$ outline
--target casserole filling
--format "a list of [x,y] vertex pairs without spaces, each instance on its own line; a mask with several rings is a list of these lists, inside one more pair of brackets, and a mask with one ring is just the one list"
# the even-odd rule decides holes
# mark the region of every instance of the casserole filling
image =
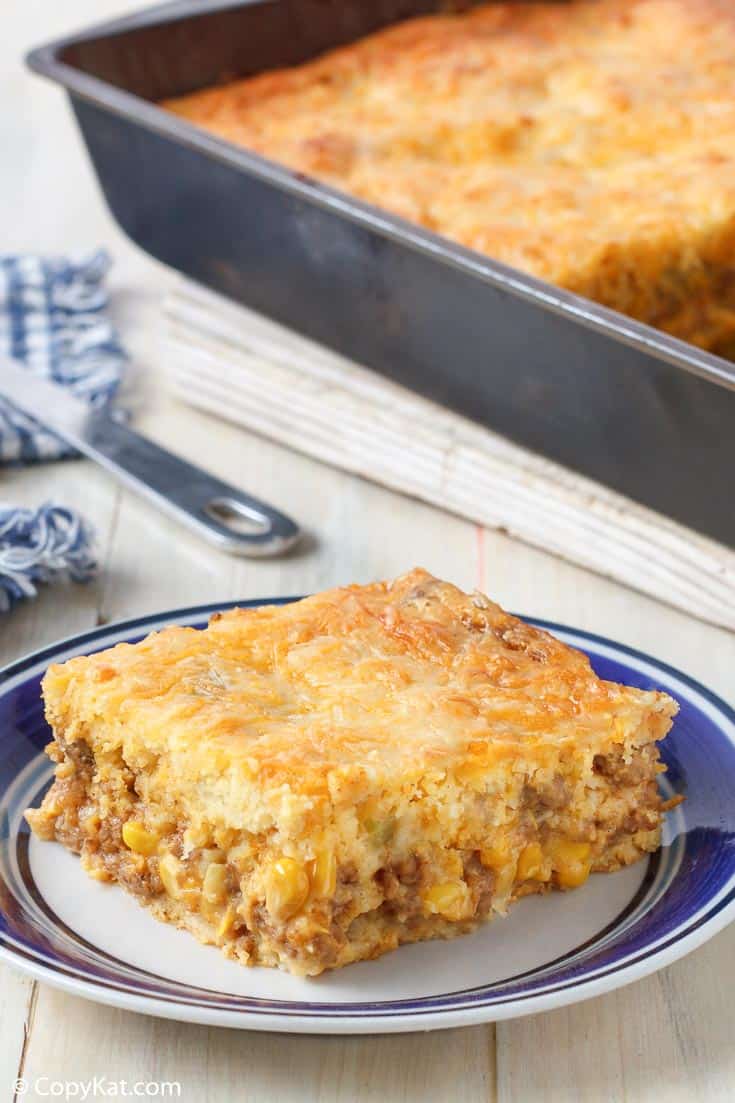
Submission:
[[59,732],[51,754],[57,762],[56,778],[40,809],[27,814],[32,827],[43,839],[56,839],[81,856],[84,867],[94,878],[118,882],[160,917],[184,927],[246,964],[284,965],[296,974],[313,975],[335,966],[378,955],[405,942],[465,933],[524,895],[581,886],[593,872],[615,870],[658,848],[665,804],[658,791],[659,755],[653,741],[593,757],[584,777],[576,770],[539,780],[527,779],[495,801],[488,796],[482,777],[457,777],[448,782],[461,813],[451,846],[444,845],[441,811],[426,800],[410,827],[399,822],[400,811],[388,802],[364,801],[342,827],[342,844],[300,845],[275,833],[256,834],[183,818],[176,806],[140,798],[145,786],[118,753],[97,759],[85,741],[67,742]]

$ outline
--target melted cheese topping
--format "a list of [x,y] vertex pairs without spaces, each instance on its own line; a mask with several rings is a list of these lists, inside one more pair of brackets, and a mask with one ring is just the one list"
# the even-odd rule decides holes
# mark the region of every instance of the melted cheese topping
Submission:
[[85,739],[99,757],[122,747],[125,761],[140,772],[157,771],[157,784],[177,787],[209,777],[226,800],[236,803],[241,785],[274,791],[284,784],[290,792],[348,798],[351,785],[364,792],[367,782],[393,786],[430,774],[423,784],[437,785],[450,769],[459,782],[471,784],[473,768],[512,770],[515,763],[542,767],[565,751],[590,756],[634,736],[641,744],[664,735],[677,706],[667,696],[599,680],[585,655],[511,616],[479,593],[471,596],[419,569],[392,582],[340,588],[289,605],[237,610],[214,617],[206,631],[172,626],[134,645],[125,644],[50,668],[43,683],[49,719],[64,740]]
[[463,244],[710,348],[722,348],[735,339],[732,257],[735,249],[735,10],[729,0],[577,0],[571,3],[492,3],[459,15],[434,15],[404,22],[299,67],[267,73],[165,102],[164,106],[207,130],[424,225]]

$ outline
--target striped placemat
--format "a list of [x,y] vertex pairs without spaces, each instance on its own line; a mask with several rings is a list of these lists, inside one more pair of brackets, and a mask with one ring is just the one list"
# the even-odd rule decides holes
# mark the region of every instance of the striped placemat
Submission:
[[163,351],[170,388],[183,400],[314,457],[493,528],[501,528],[524,541],[649,594],[715,624],[735,629],[735,552],[584,477],[523,449],[492,432],[411,392],[194,283],[182,280],[164,304]]

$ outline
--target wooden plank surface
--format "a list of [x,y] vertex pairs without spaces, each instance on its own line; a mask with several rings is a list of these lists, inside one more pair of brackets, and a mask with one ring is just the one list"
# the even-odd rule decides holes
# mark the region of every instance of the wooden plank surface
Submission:
[[[274,562],[235,561],[209,550],[143,503],[115,489],[106,476],[82,462],[0,473],[0,497],[30,505],[52,497],[81,504],[97,529],[102,575],[93,586],[53,588],[0,622],[0,663],[93,624],[178,605],[311,591],[328,585],[395,574],[417,563],[464,586],[482,586],[511,608],[608,634],[681,666],[730,697],[735,639],[604,580],[509,540],[305,459],[166,400],[161,383],[156,342],[158,305],[170,276],[133,248],[111,222],[59,91],[23,73],[19,57],[32,43],[133,7],[124,0],[75,0],[51,5],[45,0],[11,0],[12,15],[0,46],[5,95],[0,112],[4,142],[3,249],[61,251],[106,245],[114,255],[114,311],[132,355],[139,428],[294,514],[310,531],[303,549]],[[82,1081],[98,1074],[110,1081],[180,1081],[182,1099],[205,1103],[245,1101],[435,1101],[455,1099],[511,1103],[700,1101],[714,1103],[733,1099],[735,1039],[730,995],[735,979],[735,930],[730,930],[670,969],[621,991],[568,1009],[497,1025],[423,1035],[364,1038],[317,1038],[248,1034],[154,1020],[77,1000],[0,968],[0,1098],[12,1098],[12,1078]]]
[[[9,617],[0,617],[0,665],[4,665],[26,653],[42,647],[61,637],[93,627],[97,621],[101,590],[98,581],[84,586],[73,584],[42,588],[38,599],[21,604]],[[67,462],[42,468],[0,470],[0,500],[27,507],[38,506],[42,501],[69,498],[70,487],[78,488],[84,494],[85,514],[96,530],[98,556],[101,564],[106,565],[110,534],[119,498],[118,491],[102,473],[85,464]],[[11,1087],[16,1078],[23,1075],[35,1018],[39,986],[0,963],[0,1098],[12,1098]]]

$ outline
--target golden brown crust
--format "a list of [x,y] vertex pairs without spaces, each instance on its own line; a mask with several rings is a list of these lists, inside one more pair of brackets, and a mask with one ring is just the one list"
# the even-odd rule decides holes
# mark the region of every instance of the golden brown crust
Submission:
[[401,23],[296,68],[267,73],[164,102],[164,106],[217,135],[325,181],[487,254],[710,348],[735,340],[735,302],[731,259],[735,245],[735,100],[731,90],[735,59],[735,10],[728,0],[574,0],[570,3],[492,3],[459,15],[428,16]]
[[214,616],[206,632],[172,626],[134,646],[126,644],[50,668],[43,683],[51,723],[75,734],[73,725],[92,726],[98,716],[106,721],[105,750],[123,748],[127,762],[154,754],[168,758],[171,785],[182,787],[235,768],[243,784],[289,786],[290,793],[333,798],[343,785],[389,779],[399,770],[405,778],[421,776],[427,769],[446,770],[470,759],[488,765],[521,756],[540,762],[564,748],[592,747],[638,728],[644,718],[663,732],[670,722],[672,703],[665,695],[600,681],[583,654],[509,614],[481,594],[469,595],[417,569],[391,583],[343,587],[288,605],[235,610]]
[[134,645],[125,644],[50,668],[43,682],[47,714],[56,736],[49,753],[58,764],[55,785],[29,820],[40,838],[55,838],[78,853],[92,875],[118,881],[169,921],[180,923],[245,963],[280,964],[307,975],[384,952],[402,942],[462,933],[526,893],[580,885],[591,871],[616,869],[657,847],[664,808],[655,781],[661,768],[655,743],[669,729],[677,704],[664,694],[600,681],[583,654],[517,619],[479,593],[468,595],[418,568],[393,582],[338,588],[289,605],[236,610],[213,617],[206,631],[172,626]]

